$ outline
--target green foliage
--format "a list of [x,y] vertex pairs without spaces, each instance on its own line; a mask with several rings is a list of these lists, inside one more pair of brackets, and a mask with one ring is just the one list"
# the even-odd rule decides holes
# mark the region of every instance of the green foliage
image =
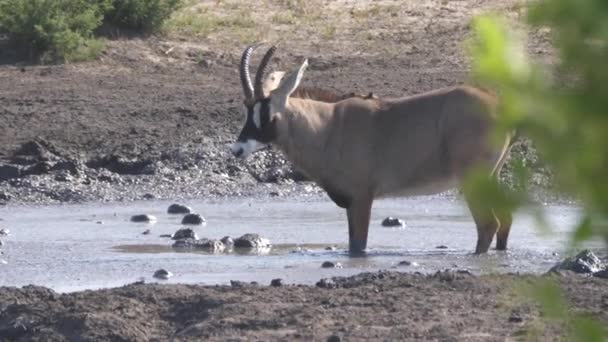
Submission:
[[104,11],[109,7],[109,0],[0,0],[0,28],[9,34],[14,45],[22,53],[34,57],[40,57],[45,60],[51,60],[62,59],[67,61],[90,57],[99,51],[100,42],[91,40],[93,32],[101,23]]
[[132,29],[137,31],[152,32],[160,29],[165,21],[170,17],[172,13],[183,5],[183,0],[113,0],[113,8],[106,13],[104,22],[120,28]]
[[[494,88],[500,93],[501,99],[499,121],[499,131],[503,133],[515,129],[528,136],[535,142],[542,157],[554,170],[558,188],[581,199],[584,206],[584,218],[573,236],[573,243],[578,243],[585,239],[604,237],[608,242],[608,182],[604,181],[608,173],[608,124],[608,97],[604,91],[608,81],[608,6],[605,0],[547,0],[534,3],[529,12],[529,22],[534,26],[547,27],[551,30],[559,56],[558,62],[551,67],[541,66],[529,60],[525,52],[522,40],[506,29],[506,25],[499,18],[483,17],[477,18],[474,23],[477,39],[471,50],[474,57],[473,74],[477,80]],[[553,80],[545,75],[558,75]]]
[[[555,171],[555,179],[557,188],[582,200],[583,214],[571,237],[571,247],[577,246],[580,242],[603,237],[608,245],[608,183],[605,179],[608,175],[608,99],[605,88],[608,81],[608,3],[604,0],[542,0],[529,4],[528,20],[532,27],[551,33],[559,59],[553,66],[542,66],[530,60],[525,52],[523,40],[510,31],[501,19],[494,17],[479,17],[474,22],[476,38],[471,47],[473,58],[473,76],[477,81],[495,89],[500,95],[497,135],[516,130],[534,141],[542,157]],[[593,318],[571,312],[559,287],[553,280],[547,279],[534,284],[528,293],[536,299],[547,319],[560,323],[566,330],[569,341],[605,341],[608,337],[608,332],[604,326]],[[525,192],[514,195],[494,186],[478,175],[473,175],[469,182],[478,201],[487,200],[490,205],[500,208],[515,208],[527,202]]]

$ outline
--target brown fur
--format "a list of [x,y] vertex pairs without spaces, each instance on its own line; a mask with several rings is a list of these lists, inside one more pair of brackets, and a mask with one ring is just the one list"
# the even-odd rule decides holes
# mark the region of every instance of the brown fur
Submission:
[[[457,186],[469,170],[476,165],[486,165],[497,176],[510,149],[510,137],[506,137],[502,148],[495,148],[488,141],[497,101],[494,96],[478,89],[466,86],[457,86],[410,97],[369,101],[356,97],[333,103],[290,97],[284,110],[276,115],[277,145],[297,167],[327,191],[333,201],[347,209],[351,252],[356,252],[366,247],[371,207],[374,199],[379,197],[438,193]],[[511,213],[477,207],[471,200],[467,200],[477,227],[478,235],[476,253],[486,253],[494,236],[498,232],[497,249],[506,249],[511,222]]]
[[350,98],[357,97],[363,99],[378,99],[378,97],[371,92],[366,95],[354,93],[354,92],[339,94],[335,92],[329,90],[313,87],[298,87],[291,95],[291,97],[304,99],[308,99],[323,102],[333,103],[341,101]]

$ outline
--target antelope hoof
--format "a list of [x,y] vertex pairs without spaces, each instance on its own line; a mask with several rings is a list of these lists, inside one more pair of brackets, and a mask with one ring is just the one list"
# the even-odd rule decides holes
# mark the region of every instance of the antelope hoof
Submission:
[[349,243],[349,253],[351,257],[363,256],[365,255],[366,245],[367,245],[367,241],[359,240],[350,240]]

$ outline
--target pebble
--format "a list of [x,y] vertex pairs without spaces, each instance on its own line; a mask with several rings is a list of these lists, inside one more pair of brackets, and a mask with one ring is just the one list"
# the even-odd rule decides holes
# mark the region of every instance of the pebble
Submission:
[[192,211],[190,207],[180,204],[172,204],[168,207],[167,212],[169,214],[190,214]]
[[390,217],[386,217],[381,223],[382,226],[389,227],[405,227],[406,225],[404,221],[398,218]]
[[271,280],[270,286],[275,287],[279,287],[283,286],[283,280],[280,278],[276,278]]
[[409,262],[411,261],[403,260],[405,261],[401,261],[397,264],[400,266],[418,266],[419,264],[415,262]]
[[327,338],[327,342],[341,342],[341,338],[337,335],[332,335]]
[[316,284],[316,286],[320,288],[324,288],[328,289],[335,288],[337,287],[336,283],[332,280],[331,279],[323,278],[324,279],[320,279]]
[[342,265],[338,262],[335,263],[330,261],[326,261],[320,266],[323,268],[342,268]]
[[139,215],[134,215],[129,219],[133,222],[152,222],[156,221],[156,217],[155,217],[151,215],[143,214]]
[[181,223],[185,225],[199,225],[203,224],[206,220],[200,215],[191,213],[184,216]]
[[183,228],[178,230],[174,233],[174,234],[170,236],[173,240],[190,239],[198,240],[198,237],[196,233],[193,229],[189,228]]
[[160,279],[164,279],[164,280],[168,279],[174,275],[170,272],[164,269],[159,269],[154,273],[153,277]]

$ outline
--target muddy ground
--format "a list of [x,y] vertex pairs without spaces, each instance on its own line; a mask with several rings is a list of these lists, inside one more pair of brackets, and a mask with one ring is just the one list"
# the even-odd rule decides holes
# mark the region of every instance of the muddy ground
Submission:
[[[269,0],[256,5],[235,1],[203,1],[180,14],[166,34],[152,37],[110,40],[99,60],[79,64],[37,65],[15,62],[7,50],[0,50],[0,194],[0,204],[199,198],[226,196],[323,196],[317,187],[301,178],[275,151],[264,151],[244,162],[229,157],[225,144],[233,142],[243,120],[237,65],[243,47],[253,41],[282,39],[273,68],[287,71],[308,56],[310,64],[303,83],[343,91],[369,92],[388,97],[407,95],[467,82],[467,59],[462,51],[462,43],[469,35],[472,15],[497,9],[516,22],[523,16],[520,1],[477,0],[425,1],[299,1]],[[534,304],[520,302],[512,287],[532,278],[514,275],[477,277],[465,274],[426,276],[415,274],[382,273],[337,280],[338,288],[291,286],[275,288],[265,286],[217,287],[142,284],[113,289],[59,295],[41,287],[0,288],[0,338],[27,341],[93,340],[134,341],[179,339],[190,340],[400,340],[475,341],[521,339],[531,334],[541,340],[553,340],[564,333],[563,326],[545,323]],[[585,312],[608,322],[608,290],[606,280],[576,276],[559,277],[575,312]],[[531,144],[525,139],[516,146],[514,155],[525,158],[535,171],[532,184],[545,190],[550,184],[550,174],[539,161]],[[529,51],[547,63],[553,58],[545,31],[530,34]],[[194,15],[213,19],[194,28],[184,24]],[[502,179],[510,180],[508,163]]]
[[[323,287],[286,285],[279,287],[244,284],[210,287],[181,285],[135,284],[109,290],[87,291],[61,295],[43,287],[0,288],[0,337],[18,341],[202,341],[292,341],[296,340],[309,341],[500,341],[519,340],[554,341],[565,336],[567,324],[548,320],[524,294],[524,290],[540,278],[509,275],[476,277],[465,273],[445,272],[429,275],[376,272],[325,282]],[[583,314],[608,323],[608,287],[605,279],[589,278],[567,274],[553,277],[563,288],[570,307],[570,314]]]
[[[178,17],[202,16],[214,25],[203,33],[189,32],[186,24],[173,23],[168,34],[144,38],[117,38],[109,41],[99,60],[85,63],[40,66],[14,62],[6,48],[0,54],[5,61],[0,70],[0,203],[40,203],[232,196],[307,196],[320,193],[318,188],[306,182],[274,151],[262,152],[245,162],[233,159],[228,153],[226,145],[234,141],[243,120],[241,105],[243,97],[236,68],[242,49],[253,41],[282,41],[273,64],[273,69],[290,70],[307,56],[311,62],[303,83],[342,92],[355,91],[389,97],[415,94],[433,89],[467,82],[467,60],[462,48],[469,35],[472,15],[498,9],[517,22],[521,17],[521,8],[516,1],[442,1],[307,2],[267,1],[264,6],[237,2],[203,1],[183,11]],[[536,172],[532,184],[545,189],[550,183],[550,174],[539,162],[533,147],[525,140],[515,147],[514,155],[523,156]],[[546,33],[531,32],[530,51],[543,60],[551,60]],[[502,177],[509,181],[509,163]],[[254,66],[262,55],[261,51],[254,56]]]

